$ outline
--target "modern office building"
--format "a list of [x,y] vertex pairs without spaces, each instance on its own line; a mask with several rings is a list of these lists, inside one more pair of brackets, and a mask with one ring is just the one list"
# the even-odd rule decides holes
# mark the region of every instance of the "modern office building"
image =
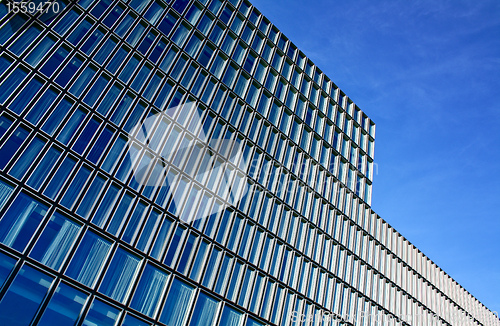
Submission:
[[0,325],[340,325],[500,325],[496,316],[370,209],[375,124],[283,34],[246,0],[127,0],[57,1],[48,8],[54,12],[40,14],[2,0],[0,8]]

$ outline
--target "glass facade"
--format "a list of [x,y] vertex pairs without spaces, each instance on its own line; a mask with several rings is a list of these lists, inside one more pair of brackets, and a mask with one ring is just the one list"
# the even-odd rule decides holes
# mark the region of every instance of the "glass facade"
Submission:
[[375,123],[247,0],[93,0],[59,1],[58,13],[14,13],[10,4],[0,1],[0,323],[7,325],[380,325],[500,325],[499,319],[371,209]]

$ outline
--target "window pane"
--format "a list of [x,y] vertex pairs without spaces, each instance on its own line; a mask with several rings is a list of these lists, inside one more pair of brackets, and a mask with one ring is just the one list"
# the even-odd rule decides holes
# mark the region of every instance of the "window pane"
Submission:
[[58,270],[69,252],[76,238],[81,226],[57,212],[50,218],[50,219],[43,231],[35,246],[31,252],[30,256],[47,266],[53,269]]
[[141,275],[141,279],[136,289],[134,296],[130,305],[133,308],[150,317],[154,317],[155,315],[168,278],[168,274],[148,264]]
[[55,325],[62,326],[74,326],[87,299],[87,295],[86,294],[63,283],[60,283],[50,301],[37,326],[51,326]]
[[0,288],[1,288],[10,274],[17,261],[13,258],[2,253],[0,253]]
[[99,289],[99,291],[109,296],[114,299],[123,303],[130,288],[133,283],[134,276],[140,261],[140,259],[121,248],[118,248],[114,255],[103,281]]
[[9,325],[16,326],[29,325],[39,306],[46,294],[53,280],[51,277],[25,264],[22,268],[0,302],[0,319],[3,325]]
[[0,222],[0,242],[10,247],[20,251],[23,251],[48,210],[48,207],[37,201],[26,194],[20,193],[3,217]]
[[185,324],[185,320],[189,313],[190,305],[195,288],[177,279],[174,279],[165,303],[163,311],[159,320],[169,326],[182,326]]
[[203,293],[200,293],[191,319],[190,326],[207,326],[212,324],[215,318],[215,314],[218,306],[218,301],[207,295]]
[[223,311],[219,325],[220,326],[240,326],[243,318],[242,313],[239,312],[232,308],[228,306],[225,306]]
[[74,256],[72,257],[71,262],[66,272],[68,276],[87,286],[92,287],[100,271],[108,253],[111,245],[109,241],[103,239],[91,231],[87,231],[78,248]]
[[82,325],[85,326],[97,326],[95,325],[104,326],[114,326],[119,316],[120,312],[118,309],[111,306],[101,301],[102,300],[95,299],[92,304],[90,310],[87,315]]

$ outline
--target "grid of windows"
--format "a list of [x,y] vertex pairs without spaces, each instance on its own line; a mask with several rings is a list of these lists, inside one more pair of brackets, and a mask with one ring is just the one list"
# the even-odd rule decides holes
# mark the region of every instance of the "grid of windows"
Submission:
[[[246,0],[99,1],[81,0],[76,3],[62,1],[63,13],[48,18],[8,13],[5,4],[0,3],[0,170],[0,184],[0,319],[47,324],[80,322],[84,325],[234,325],[293,324],[293,315],[333,314],[346,317],[346,324],[374,325],[380,315],[394,325],[452,325],[458,317],[473,325],[494,323],[496,317],[370,209],[375,125],[335,84]],[[236,205],[230,205],[229,191],[219,181],[216,165],[224,163],[230,167],[232,179],[246,184],[249,190]],[[133,126],[154,115],[159,117],[147,142]],[[191,122],[194,113],[186,106],[174,111],[185,102],[195,102],[202,129]],[[138,167],[150,168],[149,183],[138,181],[133,172]],[[231,147],[224,149],[219,139],[233,140]],[[396,318],[413,314],[414,321]],[[201,134],[208,136],[208,144],[201,143]],[[211,173],[200,173],[209,165]]]

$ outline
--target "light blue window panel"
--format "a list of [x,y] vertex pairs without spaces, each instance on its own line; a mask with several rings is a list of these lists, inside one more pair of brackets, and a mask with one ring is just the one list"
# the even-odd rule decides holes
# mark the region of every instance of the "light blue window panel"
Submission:
[[263,326],[266,325],[262,323],[257,321],[254,319],[249,317],[247,321],[246,326]]
[[48,304],[37,326],[51,326],[55,325],[62,326],[73,326],[79,318],[81,311],[87,300],[88,295],[64,283],[60,283]]
[[111,108],[114,102],[118,99],[120,94],[122,90],[122,87],[118,84],[114,84],[109,90],[106,95],[97,108],[97,112],[101,113],[102,115],[107,116],[109,111]]
[[171,48],[165,56],[161,62],[159,66],[163,71],[167,72],[169,71],[178,51],[173,48]]
[[28,29],[24,31],[21,35],[9,48],[12,52],[18,56],[24,52],[28,47],[28,46],[32,44],[36,38],[41,32],[41,28],[36,25],[31,25]]
[[43,82],[37,79],[33,78],[23,89],[19,95],[17,95],[15,99],[9,106],[10,109],[18,114],[25,110],[31,100],[36,97],[36,93],[42,88]]
[[57,137],[57,141],[58,140],[64,144],[67,145],[74,135],[87,114],[84,111],[79,108],[79,109],[75,110],[63,129]]
[[122,326],[150,326],[150,324],[143,321],[129,314],[127,314],[124,319],[121,325]]
[[212,325],[216,316],[216,312],[219,304],[219,302],[205,293],[200,292],[197,301],[196,305],[192,314],[191,323],[190,321],[190,326],[203,326]]
[[215,278],[215,275],[217,271],[220,258],[221,254],[222,256],[222,252],[219,248],[212,247],[211,254],[210,258],[208,262],[202,284],[207,287],[211,288]]
[[152,101],[154,95],[155,95],[160,84],[164,78],[164,76],[158,73],[157,72],[147,84],[147,86],[143,94],[144,98],[145,98],[149,101]]
[[221,265],[221,266],[217,280],[214,290],[218,293],[222,295],[224,295],[224,291],[227,285],[227,280],[228,282],[229,277],[228,273],[231,268],[232,262],[232,257],[231,257],[226,254],[223,259]]
[[184,326],[186,320],[189,315],[189,311],[192,305],[191,303],[195,289],[194,287],[176,278],[173,281],[168,293],[164,306],[164,308],[159,320],[163,323],[170,326]]
[[99,292],[100,292],[120,302],[124,303],[127,295],[129,292],[134,280],[140,261],[140,259],[120,247],[116,251],[99,288]]
[[151,72],[151,68],[147,65],[144,65],[135,77],[131,85],[131,86],[134,90],[139,91],[144,85],[148,77]]
[[48,207],[24,193],[20,193],[6,212],[0,221],[0,242],[10,247],[19,251],[23,251],[28,243],[31,239],[34,233],[47,213]]
[[76,46],[84,37],[87,33],[92,27],[92,23],[91,22],[87,20],[83,20],[82,22],[79,22],[77,26],[73,31],[73,32],[65,39],[74,45]]
[[[91,84],[91,81],[96,73],[96,69],[90,66],[88,66],[80,73],[78,78],[74,83],[70,89],[70,92],[74,94],[75,96],[79,97],[82,93],[85,88],[90,84]],[[69,66],[71,63],[67,65]]]
[[50,111],[49,109],[57,97],[58,93],[49,87],[45,92],[40,98],[34,105],[26,117],[26,120],[30,122],[35,125],[37,125],[43,115]]
[[137,56],[132,56],[129,61],[125,67],[120,74],[119,77],[124,83],[128,83],[129,80],[135,70],[138,66],[141,59],[141,58]]
[[111,244],[110,242],[102,238],[93,232],[87,230],[87,232],[80,243],[65,273],[66,275],[87,286],[92,287],[95,283],[96,279],[100,273],[109,251]]
[[67,179],[72,170],[76,164],[76,161],[70,157],[66,157],[51,180],[44,192],[44,195],[48,196],[49,198],[54,199],[57,194],[60,190]]
[[66,33],[66,32],[72,24],[78,20],[79,15],[73,8],[71,11],[67,12],[65,16],[59,21],[54,28],[54,32],[55,31],[60,35],[62,35]]
[[78,214],[86,219],[89,219],[92,209],[94,205],[97,201],[100,196],[102,190],[106,181],[107,180],[103,177],[99,175],[95,177],[92,183],[88,189],[79,206],[76,212]]
[[55,147],[51,147],[45,154],[29,178],[27,184],[36,189],[39,189],[42,184],[44,180],[49,174],[51,170],[54,166],[61,153],[61,151]]
[[125,34],[129,31],[130,27],[135,20],[135,19],[129,12],[118,26],[115,31],[120,37],[124,37]]
[[104,94],[104,90],[105,90],[110,80],[109,77],[105,76],[106,75],[101,75],[95,82],[92,87],[88,92],[83,101],[90,106],[94,106],[95,102]]
[[117,125],[121,125],[123,118],[129,111],[132,104],[134,100],[134,96],[130,93],[128,93],[117,103],[119,104],[115,104],[116,108],[110,120]]
[[128,43],[134,47],[136,46],[146,28],[146,24],[142,21],[140,21],[129,35],[126,40]]
[[128,214],[132,202],[134,198],[131,194],[127,192],[123,197],[120,202],[117,208],[107,229],[111,234],[117,235],[125,221],[125,219]]
[[19,272],[13,282],[8,289],[0,303],[0,319],[4,325],[29,325],[51,285],[53,278],[25,264]]
[[147,208],[147,204],[141,201],[137,205],[134,211],[131,215],[126,228],[122,236],[122,240],[132,245],[132,241],[138,233],[143,221]]
[[15,265],[16,264],[17,260],[11,257],[6,255],[7,254],[0,253],[0,288],[1,288],[7,279]]
[[78,198],[79,193],[81,192],[88,178],[91,173],[91,170],[85,166],[81,166],[78,172],[75,177],[71,181],[62,198],[60,203],[67,208],[71,209],[75,203],[75,199]]
[[190,275],[190,278],[196,281],[198,281],[203,270],[203,268],[209,243],[205,241],[201,241],[197,252],[196,255]]
[[179,260],[178,266],[177,267],[177,271],[182,272],[180,273],[185,273],[188,266],[188,261],[192,250],[196,240],[199,237],[192,233],[191,233],[188,238],[184,246],[182,255]]
[[58,271],[63,262],[70,251],[81,227],[79,224],[67,218],[58,212],[55,212],[50,219],[36,243],[30,254],[31,257],[39,261],[43,264]]
[[113,184],[105,191],[104,197],[102,200],[97,210],[93,215],[92,219],[92,223],[102,228],[105,224],[113,207],[118,195],[120,188]]
[[111,39],[107,39],[105,43],[100,47],[99,51],[95,54],[94,59],[97,62],[101,65],[110,57],[110,54],[113,50],[117,44],[114,40],[110,38]]
[[52,136],[57,128],[60,126],[61,122],[69,111],[73,104],[66,99],[63,99],[54,110],[52,110],[49,117],[43,125],[41,129],[46,132]]
[[82,324],[82,326],[97,326],[95,325],[104,326],[114,326],[116,323],[120,315],[120,310],[98,299],[94,299],[85,319]]
[[45,141],[37,137],[35,137],[28,146],[23,152],[21,156],[17,161],[9,173],[13,176],[18,179],[22,179],[26,172],[35,161],[35,159],[40,153],[42,149],[45,144]]
[[102,131],[99,137],[95,143],[87,156],[87,159],[92,162],[96,164],[99,160],[99,159],[105,152],[105,150],[114,133],[109,127],[105,127]]
[[12,193],[14,189],[14,186],[0,179],[0,210],[2,209]]
[[219,326],[238,326],[242,325],[243,318],[243,314],[240,312],[226,305],[223,310],[221,318],[219,322]]
[[9,67],[13,62],[13,60],[8,57],[2,56],[0,56],[0,75],[2,75]]
[[180,47],[182,47],[187,39],[190,32],[191,27],[183,22],[179,25],[175,31],[174,35],[172,37],[172,41]]
[[141,13],[147,6],[149,1],[143,0],[133,0],[130,2],[130,6],[136,10],[137,12]]
[[115,141],[111,149],[107,155],[103,163],[102,164],[102,169],[109,173],[111,170],[115,165],[119,159],[125,147],[127,140],[125,139],[121,136],[119,136]]
[[158,259],[161,257],[165,248],[168,243],[168,235],[170,230],[173,223],[173,221],[168,218],[165,218],[161,227],[160,231],[159,231],[152,249],[150,255],[155,258]]
[[[4,25],[0,30],[0,45],[3,45],[10,37],[16,33],[27,20],[27,16],[20,14],[18,14],[13,16],[10,20],[8,24],[4,24]],[[1,8],[5,8],[3,4],[0,7]]]
[[151,24],[155,25],[160,17],[161,17],[165,9],[164,5],[161,5],[156,1],[155,0],[148,10],[144,15],[144,16]]
[[130,307],[148,316],[153,318],[156,314],[166,286],[169,274],[149,264],[147,264],[141,275],[141,278],[135,290],[134,296],[131,302]]
[[141,231],[141,235],[135,247],[139,250],[144,251],[142,252],[147,252],[155,233],[155,231],[158,227],[160,222],[161,213],[153,209],[146,220],[146,224],[144,226]]
[[138,46],[137,50],[143,54],[144,55],[146,55],[154,41],[155,41],[157,34],[152,32],[149,32],[146,37],[142,40],[141,44]]
[[18,67],[8,76],[0,86],[0,103],[4,103],[8,97],[12,95],[17,87],[18,87],[28,74],[28,71],[21,67]]

